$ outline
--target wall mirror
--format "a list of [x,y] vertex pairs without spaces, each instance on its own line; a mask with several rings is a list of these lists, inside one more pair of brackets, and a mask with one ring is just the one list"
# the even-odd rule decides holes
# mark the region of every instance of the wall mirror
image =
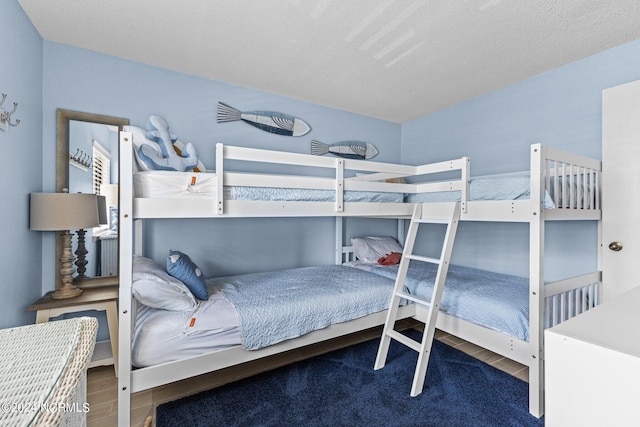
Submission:
[[[119,132],[129,123],[129,119],[68,110],[58,109],[56,129],[57,138],[56,157],[56,192],[61,192],[66,188],[71,193],[92,193],[104,196],[105,203],[101,211],[101,225],[91,230],[84,230],[84,244],[86,249],[84,270],[81,274],[74,272],[74,285],[83,288],[118,285],[118,230],[117,225],[119,198],[118,200],[119,161],[118,147],[119,141]],[[60,282],[59,272],[60,268],[59,261],[62,250],[62,239],[56,236],[56,288]],[[72,250],[75,254],[78,248],[78,234],[74,233]]]

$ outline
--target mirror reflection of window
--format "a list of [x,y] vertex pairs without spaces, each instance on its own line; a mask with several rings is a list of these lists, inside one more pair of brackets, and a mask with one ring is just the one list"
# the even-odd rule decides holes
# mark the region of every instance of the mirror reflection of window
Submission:
[[111,155],[107,149],[97,140],[93,140],[93,189],[95,194],[101,195],[100,190],[101,185],[111,183],[110,176],[110,169]]
[[104,218],[99,227],[93,229],[93,235],[99,242],[96,255],[97,257],[96,276],[112,276],[117,275],[117,249],[118,187],[118,183],[112,183],[111,174],[111,160],[112,156],[109,149],[105,147],[97,140],[93,140],[93,189],[94,193],[105,198],[104,211],[100,213]]

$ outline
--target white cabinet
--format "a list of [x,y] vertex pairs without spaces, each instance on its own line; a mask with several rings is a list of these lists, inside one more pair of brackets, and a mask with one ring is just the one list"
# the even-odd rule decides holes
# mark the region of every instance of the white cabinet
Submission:
[[587,312],[545,331],[545,426],[640,426],[640,411],[638,407],[640,400],[640,286]]

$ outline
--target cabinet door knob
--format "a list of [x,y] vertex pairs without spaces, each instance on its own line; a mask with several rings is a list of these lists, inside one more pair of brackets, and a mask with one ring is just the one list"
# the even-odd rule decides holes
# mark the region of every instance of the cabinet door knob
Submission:
[[619,242],[611,242],[608,247],[609,247],[610,250],[617,252],[622,250],[623,249],[623,245]]

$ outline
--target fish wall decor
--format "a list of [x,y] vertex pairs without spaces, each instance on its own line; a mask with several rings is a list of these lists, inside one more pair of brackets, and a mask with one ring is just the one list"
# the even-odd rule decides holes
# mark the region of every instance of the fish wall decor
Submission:
[[301,136],[306,134],[312,129],[309,125],[301,119],[282,113],[267,111],[256,111],[242,112],[222,102],[218,102],[217,117],[217,122],[220,123],[236,121],[242,121],[257,128],[270,133],[288,136]]
[[332,144],[326,144],[313,139],[311,142],[311,154],[316,155],[321,155],[330,153],[343,158],[362,160],[374,158],[378,153],[377,147],[369,143],[358,141],[343,141]]

